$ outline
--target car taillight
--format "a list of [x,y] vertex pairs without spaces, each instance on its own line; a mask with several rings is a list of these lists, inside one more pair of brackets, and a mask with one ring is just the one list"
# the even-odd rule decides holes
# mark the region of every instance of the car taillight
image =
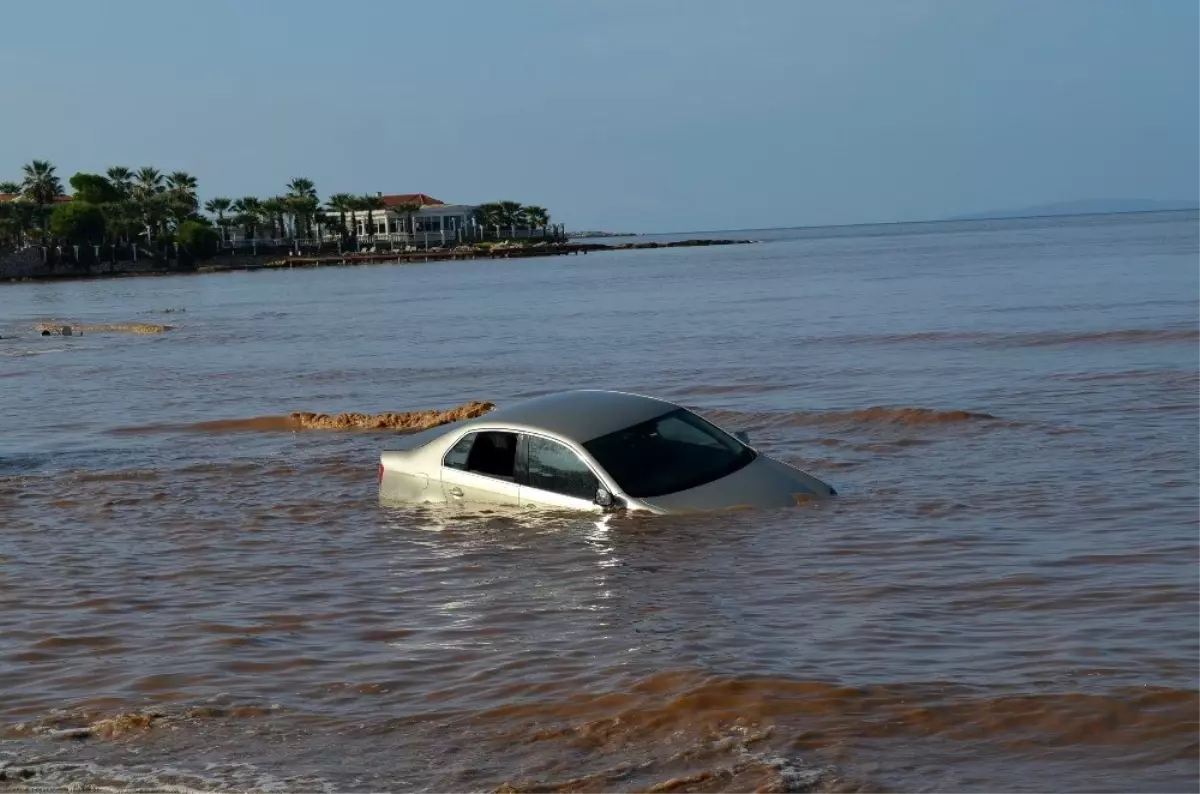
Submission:
[[384,471],[384,465],[380,462],[378,466],[378,483],[381,484],[382,482]]

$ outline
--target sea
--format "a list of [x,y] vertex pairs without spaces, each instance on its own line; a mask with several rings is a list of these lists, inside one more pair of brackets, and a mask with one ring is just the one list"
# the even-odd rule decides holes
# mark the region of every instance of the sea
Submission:
[[[0,284],[0,791],[920,791],[1196,791],[1200,784],[1200,576],[1198,414],[1200,320],[1199,217],[1195,211],[713,233],[754,244],[603,252],[572,256]],[[299,431],[265,419],[303,410],[330,413],[445,409],[475,399],[505,405],[532,395],[579,387],[630,390],[681,403],[835,486],[838,497],[788,509],[675,516],[473,512],[378,503],[375,467],[395,431]],[[42,337],[35,323],[163,324],[160,334],[100,330]]]

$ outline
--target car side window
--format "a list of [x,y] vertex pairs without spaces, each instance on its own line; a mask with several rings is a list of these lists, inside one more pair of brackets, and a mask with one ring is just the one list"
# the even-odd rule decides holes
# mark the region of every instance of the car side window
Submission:
[[443,461],[443,465],[449,468],[460,470],[466,470],[469,455],[477,434],[475,433],[469,433],[457,442],[446,454]]
[[589,467],[569,448],[558,442],[536,436],[526,436],[525,484],[533,488],[590,501],[594,499],[600,483]]
[[467,434],[444,456],[443,465],[450,468],[507,480],[514,480],[517,437],[515,433],[492,431]]

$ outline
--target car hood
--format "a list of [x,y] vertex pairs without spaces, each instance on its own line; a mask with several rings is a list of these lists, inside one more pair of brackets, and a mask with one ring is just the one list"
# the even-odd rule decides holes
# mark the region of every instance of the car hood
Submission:
[[731,475],[695,488],[666,495],[637,500],[651,509],[670,513],[713,510],[744,507],[765,509],[796,506],[798,495],[826,496],[836,493],[830,486],[807,473],[760,453],[754,461]]

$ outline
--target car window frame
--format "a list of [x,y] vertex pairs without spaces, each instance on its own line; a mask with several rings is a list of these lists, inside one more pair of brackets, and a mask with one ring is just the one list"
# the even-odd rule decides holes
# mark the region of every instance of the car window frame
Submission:
[[561,445],[573,453],[578,460],[584,464],[596,480],[599,488],[603,488],[614,495],[618,493],[599,465],[579,446],[564,438],[545,433],[520,430],[518,434],[517,458],[515,465],[515,478],[520,487],[531,491],[552,494],[557,498],[573,499],[595,505],[595,494],[590,498],[581,497],[570,494],[565,494],[537,487],[528,483],[528,445],[525,439],[535,437]]
[[[441,478],[443,469],[448,469],[455,472],[482,478],[494,482],[520,486],[519,482],[521,432],[512,428],[496,427],[468,427],[450,443],[440,457],[439,478]],[[518,446],[514,453],[513,477],[507,478],[485,472],[448,466],[446,460],[460,442],[468,436],[473,435],[477,436],[484,433],[504,433],[516,436]],[[468,461],[471,453],[468,452]]]

